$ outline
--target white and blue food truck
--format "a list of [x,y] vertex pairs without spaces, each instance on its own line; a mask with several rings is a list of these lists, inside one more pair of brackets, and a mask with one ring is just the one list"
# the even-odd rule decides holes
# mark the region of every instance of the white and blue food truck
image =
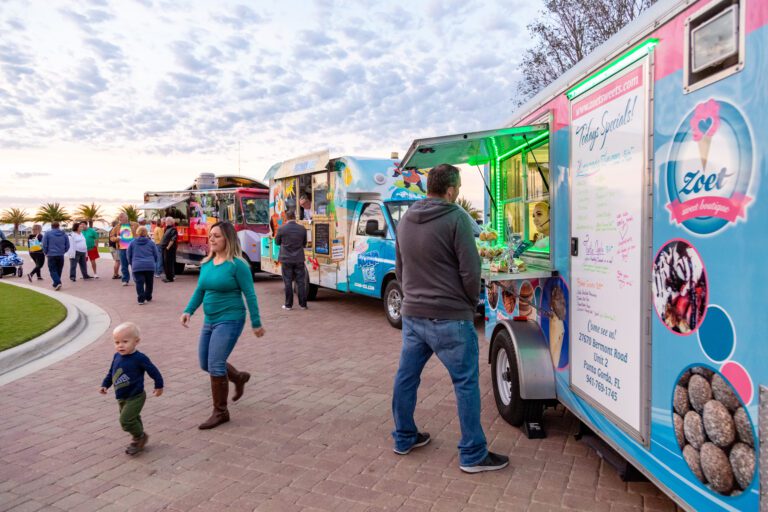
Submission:
[[424,169],[443,162],[482,166],[490,183],[487,208],[494,231],[492,242],[505,251],[484,251],[494,258],[484,269],[487,292],[485,330],[496,404],[503,418],[535,437],[547,429],[543,407],[560,403],[569,409],[589,432],[635,468],[687,510],[768,511],[768,451],[768,313],[768,267],[763,258],[768,249],[768,154],[761,135],[768,131],[768,65],[768,0],[670,1],[662,0],[523,106],[504,129],[416,140],[402,160],[402,169]]
[[397,223],[411,204],[425,196],[426,174],[401,170],[397,158],[381,159],[347,156],[332,158],[326,150],[291,159],[273,167],[267,177],[270,186],[269,205],[271,236],[262,239],[261,267],[263,271],[280,275],[279,248],[274,239],[277,230],[286,220],[286,211],[294,211],[298,223],[306,227],[308,243],[305,250],[310,300],[314,298],[319,287],[383,299],[385,314],[391,325],[399,328],[401,324],[400,312],[402,292],[395,275],[395,238]]

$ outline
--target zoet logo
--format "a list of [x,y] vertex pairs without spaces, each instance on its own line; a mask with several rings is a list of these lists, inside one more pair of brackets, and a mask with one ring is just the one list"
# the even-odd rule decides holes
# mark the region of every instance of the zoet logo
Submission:
[[674,137],[667,165],[667,187],[669,198],[668,208],[673,222],[681,224],[691,232],[702,235],[712,234],[741,218],[746,220],[746,207],[753,199],[747,195],[750,183],[753,165],[752,137],[748,124],[736,107],[727,102],[710,99],[699,104],[685,117]]

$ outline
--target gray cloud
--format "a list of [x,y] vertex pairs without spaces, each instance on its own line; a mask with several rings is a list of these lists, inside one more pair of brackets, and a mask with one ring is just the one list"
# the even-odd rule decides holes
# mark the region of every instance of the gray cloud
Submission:
[[236,29],[242,29],[252,25],[264,23],[266,19],[254,11],[249,7],[245,5],[239,5],[234,8],[234,12],[230,15],[217,15],[212,18],[221,23],[232,26]]
[[122,50],[118,46],[98,38],[87,38],[85,41],[86,45],[92,48],[101,59],[109,61],[110,60],[120,60],[124,59]]

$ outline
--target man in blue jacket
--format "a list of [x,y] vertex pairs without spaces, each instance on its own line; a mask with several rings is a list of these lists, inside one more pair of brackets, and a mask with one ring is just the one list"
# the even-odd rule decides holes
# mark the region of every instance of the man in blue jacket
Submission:
[[48,269],[52,279],[52,285],[56,291],[60,290],[62,286],[61,279],[64,263],[64,256],[69,249],[70,245],[69,238],[64,232],[59,229],[60,225],[58,221],[51,222],[51,229],[44,235],[42,244],[43,252],[47,259]]

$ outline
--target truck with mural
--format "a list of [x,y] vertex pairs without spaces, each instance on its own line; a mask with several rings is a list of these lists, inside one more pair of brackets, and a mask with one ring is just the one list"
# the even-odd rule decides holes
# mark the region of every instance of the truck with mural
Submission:
[[487,205],[492,227],[483,237],[484,275],[487,287],[485,331],[495,402],[502,417],[534,438],[546,435],[546,407],[561,403],[580,420],[579,436],[593,444],[628,479],[636,469],[689,511],[767,511],[768,444],[768,317],[765,313],[768,270],[761,257],[768,249],[768,154],[760,136],[768,129],[765,55],[768,47],[768,1],[762,0],[688,1],[662,0],[523,106],[504,129],[415,140],[401,162],[402,169],[425,169],[442,162],[483,166],[489,185]]
[[268,234],[268,191],[266,185],[256,180],[240,176],[210,176],[203,180],[197,179],[195,184],[184,190],[170,191],[149,191],[144,193],[144,203],[138,208],[145,211],[148,218],[155,220],[171,216],[175,220],[178,233],[178,244],[176,256],[176,273],[182,273],[187,265],[198,266],[208,252],[208,233],[210,226],[220,221],[229,221],[235,226],[243,252],[242,256],[250,265],[254,272],[260,271],[261,263],[261,238]]
[[386,318],[392,326],[399,328],[401,324],[400,308],[402,300],[402,292],[395,275],[395,240],[397,224],[410,205],[426,195],[426,172],[401,169],[397,159],[381,159],[346,156],[331,158],[329,151],[321,151],[292,159],[275,166],[267,176],[270,186],[269,205],[271,236],[262,239],[261,263],[264,271],[280,275],[279,248],[274,239],[277,230],[286,220],[286,211],[291,210],[296,213],[297,222],[307,228],[308,238],[306,253],[309,300],[315,299],[319,287],[383,299]]

